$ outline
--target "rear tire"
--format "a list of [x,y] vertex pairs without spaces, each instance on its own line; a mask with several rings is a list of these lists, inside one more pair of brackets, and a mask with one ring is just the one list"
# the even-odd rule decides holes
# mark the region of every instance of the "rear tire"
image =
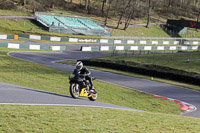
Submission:
[[80,93],[79,85],[75,83],[71,83],[73,84],[70,84],[70,93],[73,98],[78,98]]

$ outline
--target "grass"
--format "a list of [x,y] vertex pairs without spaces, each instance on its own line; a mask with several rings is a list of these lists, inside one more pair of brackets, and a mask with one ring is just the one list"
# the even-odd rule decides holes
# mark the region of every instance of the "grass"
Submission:
[[[69,83],[68,79],[69,73],[68,73],[48,67],[34,63],[24,61],[7,56],[7,52],[15,50],[10,50],[3,47],[0,51],[0,82],[4,82],[32,88],[63,94],[69,95]],[[95,81],[94,84],[98,90],[99,94],[98,101],[132,108],[136,108],[142,110],[154,112],[158,112],[175,114],[179,114],[182,110],[179,110],[179,105],[171,102],[153,97],[147,94],[142,93],[121,87],[99,81]]]
[[0,33],[10,34],[12,35],[20,33],[31,34],[35,34],[47,36],[56,36],[67,37],[71,37],[88,38],[101,38],[98,36],[90,36],[76,35],[72,35],[61,33],[48,32],[43,30],[32,22],[33,21],[27,20],[10,20],[0,19]]
[[[17,24],[12,21],[8,20],[1,20],[0,23],[1,24],[0,31],[1,33],[10,34],[16,34],[20,32],[24,32],[28,34],[32,33],[33,34],[42,34],[52,36],[66,36],[70,37],[89,38],[101,38],[98,36],[89,36],[77,35],[73,35],[58,33],[47,32],[41,29],[27,20],[18,20],[19,25],[17,27]],[[126,30],[112,28],[112,36],[128,36],[147,37],[171,37],[167,33],[162,30],[163,29],[156,25],[152,26],[149,26],[149,28],[141,27],[130,27],[125,31]],[[85,13],[81,13],[72,11],[67,11],[59,9],[55,9],[48,13],[50,13],[59,14],[73,16],[87,17],[99,23],[104,23],[105,19],[106,18],[96,16],[94,15],[89,15]],[[20,16],[28,16],[32,15],[32,13],[19,11],[9,10],[0,10],[0,15],[9,16],[15,14],[13,15]],[[200,33],[198,29],[197,31],[194,29],[188,28],[188,33],[186,34],[179,34],[178,36],[185,38],[185,37],[192,38],[200,38]],[[110,18],[112,19],[108,19],[108,24],[115,25],[117,25],[117,21],[119,21],[115,18]],[[136,21],[132,21],[131,24],[140,23],[146,23],[146,18],[144,18]],[[158,16],[152,16],[152,21],[153,23],[155,18],[155,23],[158,22]],[[28,25],[24,26],[24,21]],[[161,20],[165,22],[167,20]],[[123,27],[123,24],[120,25]]]
[[[129,36],[146,37],[169,37],[171,36],[164,31],[159,26],[155,25],[151,26],[150,24],[149,28],[143,27],[131,27],[131,25],[130,26],[125,32],[125,30],[112,28],[112,36]],[[105,18],[96,16],[94,15],[89,15],[85,13],[81,13],[72,11],[66,11],[58,9],[55,9],[50,12],[50,13],[66,15],[73,16],[77,16],[89,18],[97,22],[104,24]],[[177,36],[184,38],[199,38],[200,36],[200,31],[192,28],[188,28],[188,33],[186,34],[180,34]],[[166,21],[166,19],[160,18],[158,17],[160,16],[151,16],[151,23],[163,22],[164,24]],[[114,18],[108,19],[108,24],[117,26],[118,19],[115,16]],[[142,23],[146,24],[147,20],[146,16],[145,18],[135,21],[131,21],[131,24],[133,24]],[[125,25],[121,24],[120,26],[122,26],[121,28]],[[162,21],[158,21],[158,19],[160,20]],[[124,21],[123,19],[122,21]]]
[[[70,37],[89,38],[100,38],[102,37],[96,36],[92,36],[74,35],[70,35],[61,33],[57,33],[49,32],[43,30],[39,27],[33,23],[29,20],[8,20],[0,19],[0,25],[1,23],[0,29],[0,33],[11,34],[25,33],[26,34],[36,34],[48,36],[53,36]],[[156,37],[159,33],[160,37],[169,37],[169,35],[165,33],[162,29],[157,26],[150,26],[152,27],[148,29],[144,27],[140,27],[130,28],[126,31],[118,29],[113,29],[112,32],[112,36],[134,36],[143,37],[147,36],[154,37]]]
[[1,8],[0,13],[0,15],[5,16],[27,16],[32,14],[28,12],[19,11],[9,10],[2,10]]
[[[36,34],[50,36],[72,37],[85,38],[102,38],[98,36],[88,36],[78,35],[74,35],[59,33],[48,32],[43,30],[39,27],[33,23],[29,20],[10,20],[0,19],[0,24],[1,24],[0,28],[0,32],[2,33],[9,34],[16,34],[21,33],[32,34]],[[149,26],[149,28],[141,27],[129,27],[126,31],[121,29],[117,29],[113,28],[112,31],[112,36],[128,36],[147,37],[170,37],[170,35],[169,35],[158,26],[156,25],[151,25],[153,26]],[[81,16],[89,18],[98,22],[104,23],[103,22],[104,20],[105,19],[100,17],[88,15],[83,13],[79,13],[67,11],[59,10],[60,9],[56,9],[51,12],[51,13],[58,14],[76,16]],[[9,10],[0,10],[0,15],[14,15],[12,14],[19,15],[30,15],[30,13],[26,12],[25,13],[21,12],[17,12]],[[184,35],[179,35],[182,37],[196,37],[196,38],[200,37],[200,33],[198,31],[191,29],[190,28],[188,34]],[[110,24],[116,24],[116,21],[118,20],[112,19],[111,19],[109,23]]]
[[167,33],[162,30],[163,29],[158,26],[154,25],[150,26],[149,27],[151,28],[141,27],[132,27],[131,29],[131,27],[126,30],[127,31],[123,30],[117,29],[112,29],[112,36],[130,36],[145,37],[170,37]]
[[22,106],[0,105],[1,109],[0,114],[0,132],[66,132],[70,133],[91,132],[99,132],[104,133],[111,132],[144,133],[166,133],[170,132],[177,133],[190,133],[188,132],[198,133],[200,130],[200,119],[181,116],[160,114],[158,113],[152,113],[132,111],[119,110],[99,108],[76,107],[42,106]]
[[197,30],[193,28],[188,28],[188,30],[187,34],[180,34],[180,37],[185,38],[199,38],[200,36],[200,30],[199,29]]
[[[107,68],[97,67],[91,66],[87,66],[88,68],[102,71],[109,72],[117,74],[124,75],[132,77],[140,78],[144,79],[151,80],[151,77],[143,75],[133,73],[127,72],[116,70],[111,69]],[[175,81],[169,80],[158,78],[153,77],[155,78],[152,80],[165,83],[174,85],[183,87],[188,88],[195,90],[200,91],[200,87],[198,86],[185,83]],[[68,60],[66,61],[61,61],[60,63],[71,65],[75,65],[76,61],[74,60]],[[197,64],[196,68],[199,69]],[[116,58],[118,57],[118,60],[119,58],[117,55],[117,57],[113,57]],[[128,56],[124,56],[122,57],[126,57]],[[183,66],[182,64],[181,66]]]
[[7,42],[18,42],[21,43],[26,41],[21,40],[17,39],[19,40],[15,39],[0,39],[0,43]]
[[[199,61],[200,56],[200,52],[181,52],[177,53],[171,53],[165,54],[167,53],[161,54],[157,54],[139,55],[133,55],[121,56],[105,57],[99,58],[94,60],[99,60],[97,59],[121,63],[126,64],[131,66],[135,64],[133,63],[151,64],[161,66],[163,66],[180,70],[183,70],[189,72],[193,72],[200,73],[200,59]],[[186,61],[190,58],[190,62]],[[160,68],[155,68],[158,69]]]

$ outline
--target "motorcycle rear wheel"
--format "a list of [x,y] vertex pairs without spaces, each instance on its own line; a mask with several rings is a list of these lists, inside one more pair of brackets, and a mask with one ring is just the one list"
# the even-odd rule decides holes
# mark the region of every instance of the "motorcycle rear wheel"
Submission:
[[[80,94],[80,92],[79,85],[75,83],[72,83],[70,86],[70,93],[73,98],[78,98]],[[77,87],[78,87],[78,88],[77,89]]]

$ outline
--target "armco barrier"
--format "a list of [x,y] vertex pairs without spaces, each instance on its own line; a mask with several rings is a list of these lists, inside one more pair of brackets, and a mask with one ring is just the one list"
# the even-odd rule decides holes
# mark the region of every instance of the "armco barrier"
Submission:
[[0,35],[0,39],[17,39],[19,38],[15,35]]
[[60,51],[64,51],[66,50],[66,46],[56,46],[42,45],[25,44],[8,43],[0,43],[0,47],[10,48],[17,49],[23,49],[38,50],[45,50]]
[[146,51],[155,50],[161,51],[166,50],[174,51],[179,50],[183,51],[190,50],[199,50],[200,48],[200,46],[183,46],[171,45],[167,45],[161,46],[163,45],[154,46],[156,45],[151,46],[151,45],[146,46],[145,44],[145,46],[141,45],[135,45],[133,46],[83,46],[81,47],[81,51],[110,51],[114,50],[118,51],[123,50],[121,51],[126,50],[130,50],[135,51],[142,50]]
[[138,40],[129,40],[105,39],[91,39],[75,38],[59,37],[42,36],[36,35],[30,35],[19,33],[18,36],[20,37],[29,38],[27,39],[43,40],[59,42],[74,42],[79,43],[77,42],[84,43],[93,43],[110,44],[121,44],[138,45],[200,45],[200,41],[169,41],[165,40],[161,41],[154,41]]
[[[83,64],[85,65],[103,67],[109,68],[111,69],[125,71],[139,74],[146,75],[150,77],[155,77],[160,78],[173,80],[183,82],[192,84],[196,85],[200,85],[200,79],[197,75],[196,77],[196,73],[192,73],[181,70],[179,70],[162,66],[152,65],[144,64],[142,65],[138,63],[134,63],[136,64],[133,66],[128,66],[124,63],[119,63],[121,62],[116,63],[111,61],[99,60],[82,60]],[[149,69],[149,67],[153,68],[160,68],[160,70],[155,69],[156,70]],[[167,68],[168,72],[162,71],[161,70],[166,70]],[[133,63],[131,64],[133,65]]]

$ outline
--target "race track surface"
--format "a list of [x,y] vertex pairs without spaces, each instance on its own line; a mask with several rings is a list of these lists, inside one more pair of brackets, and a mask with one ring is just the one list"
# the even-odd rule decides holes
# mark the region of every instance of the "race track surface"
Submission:
[[[162,96],[180,100],[181,101],[192,104],[192,105],[196,106],[197,110],[194,111],[189,113],[183,114],[183,115],[200,118],[200,110],[197,109],[200,108],[200,92],[195,91],[187,89],[187,88],[180,87],[167,84],[148,80],[140,79],[126,76],[103,72],[95,70],[91,70],[93,76],[100,80],[114,84],[122,86],[136,90],[145,92]],[[72,66],[56,63],[55,62],[59,60],[72,60],[85,59],[110,55],[110,53],[90,52],[12,52],[8,54],[13,57],[17,58],[37,63],[41,64],[55,68],[65,71],[70,72],[74,69],[74,66]]]
[[94,102],[87,99],[83,99],[79,98],[78,99],[74,99],[70,96],[63,95],[49,92],[43,91],[25,87],[14,85],[9,84],[5,83],[0,83],[0,104],[8,104],[31,105],[46,105],[65,106],[74,106],[93,107],[99,107],[117,109],[129,110],[140,111],[134,109],[123,107],[115,105],[99,102],[96,101]]

